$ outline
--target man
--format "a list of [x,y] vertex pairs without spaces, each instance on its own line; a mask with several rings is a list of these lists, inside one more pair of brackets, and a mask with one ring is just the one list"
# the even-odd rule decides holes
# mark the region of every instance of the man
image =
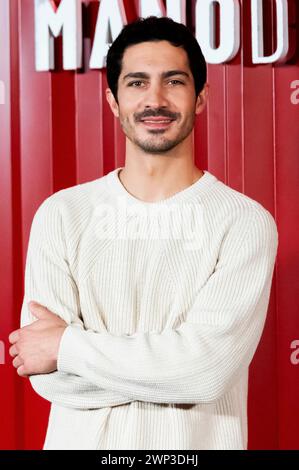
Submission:
[[[20,376],[29,377],[34,390],[52,403],[44,449],[247,449],[247,390],[248,368],[260,339],[265,321],[278,242],[277,228],[272,215],[258,202],[228,187],[209,172],[198,169],[194,163],[192,132],[196,116],[202,112],[207,101],[206,65],[197,41],[186,27],[167,18],[148,17],[127,25],[110,48],[107,59],[107,99],[126,136],[126,164],[95,180],[59,191],[45,200],[35,214],[31,229],[26,263],[25,292],[21,315],[21,328],[10,335],[12,362]],[[34,299],[38,305],[28,305]]]

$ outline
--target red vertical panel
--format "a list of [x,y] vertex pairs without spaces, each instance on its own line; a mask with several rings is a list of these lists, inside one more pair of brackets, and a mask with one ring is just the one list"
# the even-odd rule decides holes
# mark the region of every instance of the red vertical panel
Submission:
[[74,71],[62,71],[62,63],[61,52],[62,54],[61,41],[57,41],[61,45],[55,49],[60,54],[57,58],[56,63],[60,64],[55,71],[51,72],[51,121],[52,143],[52,172],[53,184],[52,191],[55,192],[66,187],[72,186],[76,184],[76,143],[75,120],[76,113],[74,89]]
[[298,431],[299,409],[298,395],[299,385],[299,364],[291,363],[291,342],[299,339],[299,325],[298,308],[299,286],[298,264],[299,256],[298,233],[299,209],[299,141],[298,137],[299,119],[299,104],[293,104],[290,97],[294,91],[291,87],[291,83],[298,78],[298,55],[297,64],[276,68],[274,77],[275,95],[275,135],[276,157],[276,185],[277,218],[280,237],[277,265],[277,291],[278,321],[277,330],[278,352],[279,400],[279,449],[299,449]]
[[[246,194],[259,202],[275,216],[274,203],[274,168],[273,145],[272,65],[252,66],[250,9],[248,2],[243,2],[242,28],[243,49],[242,88],[243,130],[243,187]],[[248,408],[249,412],[249,449],[277,449],[278,436],[277,423],[277,402],[276,323],[275,298],[275,272],[271,293],[266,322],[262,337],[250,368]],[[273,390],[271,394],[265,393],[266,390]],[[265,15],[269,15],[269,10],[264,10]],[[264,33],[268,34],[267,28]]]
[[[51,121],[51,103],[49,99],[51,90],[49,73],[35,71],[34,46],[34,3],[30,0],[23,0],[19,2],[20,10],[20,91],[22,176],[21,180],[22,202],[23,244],[23,259],[25,263],[29,233],[33,216],[37,208],[52,192],[53,187],[52,170],[52,143],[50,131]],[[49,404],[35,393],[27,379],[19,378],[20,381],[25,382],[24,431],[24,448],[29,449],[41,449],[45,435],[45,427],[47,420],[49,408]]]
[[225,111],[226,107],[225,86],[225,69],[226,65],[222,65],[208,64],[208,77],[207,79],[210,85],[209,99],[207,105],[207,116],[208,160],[208,167],[209,171],[225,182],[227,177],[226,160],[226,132]]
[[200,115],[196,117],[196,120],[194,130],[194,160],[196,165],[199,169],[204,170],[208,168],[208,155],[207,132],[207,109],[205,109]]
[[101,72],[98,70],[90,70],[89,63],[92,47],[98,11],[98,3],[92,2],[83,6],[83,68],[75,76],[76,123],[77,165],[77,182],[82,183],[99,177],[103,175],[104,159],[102,146],[103,138],[103,132],[104,115],[102,106],[99,97],[101,86],[100,76]]
[[[244,187],[246,194],[257,199],[268,209],[273,212],[274,210],[274,197],[273,193],[274,189],[273,180],[274,175],[273,146],[273,130],[272,119],[273,115],[272,102],[272,66],[263,65],[252,68],[246,68],[243,72],[243,99],[244,125],[244,146],[245,150],[244,159]],[[262,102],[263,106],[256,105]]]
[[1,163],[0,182],[0,212],[1,226],[0,249],[0,296],[1,312],[0,339],[2,346],[4,343],[4,358],[1,353],[0,368],[0,419],[2,424],[0,428],[0,449],[14,449],[22,444],[22,390],[19,385],[14,369],[11,365],[12,360],[8,353],[10,345],[8,338],[11,331],[17,328],[18,304],[20,300],[21,275],[22,271],[21,262],[21,245],[19,221],[20,216],[19,167],[20,163],[19,140],[19,88],[18,65],[18,37],[17,18],[18,10],[16,1],[3,0],[0,4],[0,43],[6,46],[1,48],[0,61],[0,79],[4,87],[4,103],[0,101],[0,159]]
[[106,69],[101,71],[100,77],[100,81],[99,100],[101,108],[102,124],[101,123],[102,135],[102,143],[101,147],[102,153],[104,174],[106,174],[115,168],[114,157],[114,116],[106,99],[105,94],[105,89],[108,87],[106,75]]
[[226,181],[229,186],[238,191],[243,192],[243,138],[242,140],[243,132],[242,99],[242,77],[241,54],[240,53],[226,66],[226,109],[227,113],[226,117],[227,135],[227,181]]
[[115,118],[114,121],[114,167],[124,166],[125,162],[125,137],[120,125],[119,120]]

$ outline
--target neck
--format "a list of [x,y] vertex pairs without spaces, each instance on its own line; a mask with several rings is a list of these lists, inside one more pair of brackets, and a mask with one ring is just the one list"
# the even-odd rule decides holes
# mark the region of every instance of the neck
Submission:
[[124,168],[119,173],[119,178],[126,190],[139,199],[148,202],[153,202],[170,197],[176,193],[183,190],[196,182],[199,178],[203,176],[203,172],[195,166],[191,147],[191,152],[171,154],[151,155],[142,153],[137,155],[136,152],[130,152],[126,154],[126,160]]

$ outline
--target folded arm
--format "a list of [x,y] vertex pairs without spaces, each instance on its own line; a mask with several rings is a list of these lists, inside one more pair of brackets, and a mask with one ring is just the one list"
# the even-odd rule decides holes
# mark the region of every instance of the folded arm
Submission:
[[[69,325],[76,329],[85,330],[80,314],[80,302],[76,284],[70,272],[65,253],[61,216],[54,200],[48,197],[40,206],[36,212],[32,222],[27,252],[25,272],[25,291],[21,311],[20,326],[23,327],[37,320],[29,310],[28,302],[34,300],[41,304],[60,317]],[[131,398],[111,389],[104,388],[98,383],[90,382],[88,378],[81,376],[78,372],[56,371],[46,374],[29,375],[29,379],[34,390],[41,396],[50,402],[74,408],[87,409],[114,406],[132,401]]]
[[114,335],[107,332],[97,332],[68,326],[63,333],[58,354],[57,369],[61,372],[77,374],[83,377],[91,383],[136,400],[160,403],[210,403],[216,401],[233,387],[250,364],[261,336],[267,312],[273,271],[278,243],[278,236],[275,222],[269,211],[252,208],[235,215],[233,224],[224,237],[215,269],[204,286],[196,294],[194,304],[186,316],[186,320],[176,329],[166,329],[160,333],[154,332],[141,332],[131,335]]

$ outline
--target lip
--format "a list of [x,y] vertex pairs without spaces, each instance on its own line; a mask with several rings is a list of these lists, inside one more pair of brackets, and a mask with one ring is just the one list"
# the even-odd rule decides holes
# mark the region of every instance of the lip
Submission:
[[151,122],[146,122],[146,119],[141,120],[141,123],[147,127],[149,128],[160,129],[164,129],[169,127],[174,121],[173,119],[163,122],[158,122],[166,119],[165,117],[158,117],[153,118],[148,118],[149,121],[153,121]]

